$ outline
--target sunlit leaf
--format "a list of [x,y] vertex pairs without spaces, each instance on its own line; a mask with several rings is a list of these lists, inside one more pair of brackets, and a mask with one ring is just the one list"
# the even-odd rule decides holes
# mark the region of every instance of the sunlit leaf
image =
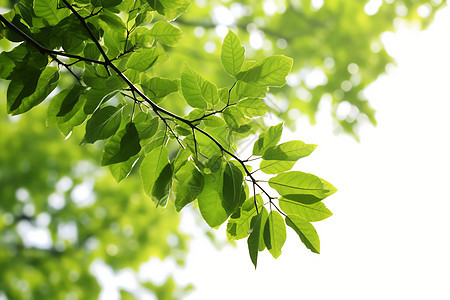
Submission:
[[159,48],[153,47],[151,48],[143,49],[133,52],[133,53],[130,57],[127,63],[127,68],[131,68],[140,71],[145,71],[153,66],[156,62],[160,54],[161,54]]
[[157,21],[153,26],[150,31],[150,34],[154,36],[158,41],[166,45],[171,46],[175,46],[179,41],[183,32],[180,29],[169,23],[164,21]]
[[183,207],[192,202],[196,199],[203,189],[204,181],[203,175],[199,171],[192,162],[188,161],[185,165],[181,167],[175,176],[178,182],[177,186],[175,189],[175,206],[177,211],[180,211]]
[[142,88],[148,97],[152,100],[157,103],[161,101],[165,97],[170,94],[178,91],[178,85],[177,81],[159,77],[151,77],[153,78],[144,77],[141,83]]
[[58,9],[58,0],[33,0],[34,4],[33,6],[36,16],[44,18],[51,25],[55,25],[59,23],[62,19],[68,15],[68,11],[64,10]]
[[216,172],[218,173],[209,174],[204,176],[204,186],[202,191],[198,197],[198,202],[200,211],[203,218],[207,223],[210,227],[215,228],[217,227],[227,220],[229,215],[223,206],[222,183],[222,172]]
[[325,189],[322,180],[318,177],[311,174],[298,171],[291,171],[289,172],[282,173],[270,179],[269,180],[269,185],[277,191],[283,197],[306,204],[310,204],[315,203],[327,197],[329,190]]
[[108,166],[110,170],[111,174],[116,181],[119,182],[126,178],[130,173],[135,164],[137,163],[139,159],[139,155],[134,155],[136,156],[131,157],[126,161],[114,164],[112,164]]
[[260,99],[245,99],[237,103],[237,106],[244,115],[248,117],[256,117],[265,115],[269,110],[268,106]]
[[306,247],[315,253],[320,253],[320,241],[317,233],[315,229],[312,224],[299,217],[295,215],[288,215],[285,219],[287,225],[293,229],[298,235],[300,239]]
[[269,160],[265,160],[263,159],[260,164],[260,170],[265,173],[268,174],[278,174],[283,172],[288,171],[295,165],[296,161],[289,161]]
[[275,211],[271,211],[268,216],[267,220],[264,227],[264,241],[267,248],[274,258],[278,258],[281,254],[281,249],[285,243],[286,237],[286,230],[284,221],[282,217],[279,213]]
[[281,122],[280,124],[270,127],[267,131],[263,132],[260,134],[258,139],[254,144],[253,151],[253,155],[263,155],[267,149],[274,146],[280,141],[282,133],[283,128],[283,124]]
[[161,206],[165,207],[170,193],[172,184],[173,168],[171,164],[166,164],[159,174],[153,186],[152,193],[152,200],[158,205],[156,206]]
[[163,170],[169,163],[168,156],[168,152],[167,148],[163,146],[159,146],[147,154],[141,164],[140,170],[143,187],[144,191],[148,196],[152,197],[154,185]]
[[187,103],[191,106],[195,108],[206,108],[208,103],[213,105],[217,103],[219,98],[218,99],[217,87],[213,84],[205,79],[199,74],[192,70],[190,66],[186,64],[184,67],[183,72],[181,76],[181,87],[183,95]]
[[312,222],[320,221],[332,216],[332,212],[322,203],[324,202],[319,202],[311,204],[305,204],[285,198],[281,198],[279,201],[280,208],[288,215],[296,215],[307,221]]
[[221,58],[222,64],[228,74],[235,76],[238,74],[245,59],[244,54],[245,50],[236,34],[233,31],[229,30],[226,36],[223,41],[221,53]]
[[291,58],[281,55],[273,55],[275,56],[270,56],[262,60],[247,70],[239,73],[236,78],[242,81],[262,86],[283,86],[286,82],[286,77],[289,73],[291,69],[293,62]]
[[310,155],[315,149],[318,145],[310,144],[306,144],[301,141],[290,141],[273,147],[268,148],[264,153],[262,157],[266,160],[277,160],[292,161],[296,161],[301,158]]

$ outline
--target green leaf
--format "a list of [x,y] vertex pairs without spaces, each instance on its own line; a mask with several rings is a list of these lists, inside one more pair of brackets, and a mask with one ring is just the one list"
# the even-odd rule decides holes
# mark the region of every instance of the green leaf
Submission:
[[157,103],[161,101],[165,97],[170,94],[178,91],[178,85],[177,81],[159,77],[151,77],[153,78],[144,77],[141,83],[144,93],[152,100]]
[[102,28],[103,27],[111,27],[120,31],[127,28],[125,24],[119,16],[107,10],[104,10],[99,16],[99,17],[102,22],[100,22]]
[[148,4],[155,10],[157,10],[159,14],[163,15],[169,20],[173,20],[175,19],[182,14],[188,9],[190,5],[190,1],[188,0],[147,0]]
[[158,129],[159,123],[159,119],[158,117],[154,117],[150,119],[136,124],[136,128],[138,132],[141,145],[142,146],[144,146],[148,141],[148,140],[154,136]]
[[310,250],[315,253],[320,253],[320,242],[319,237],[315,229],[312,224],[295,215],[288,215],[285,219],[287,225],[293,229],[297,233],[301,240],[305,245]]
[[199,196],[202,191],[204,184],[204,179],[202,174],[195,166],[190,160],[184,165],[183,165],[175,175],[178,183],[175,189],[175,206],[178,213],[183,207],[192,202]]
[[208,117],[204,119],[203,120],[203,124],[204,122],[205,126],[212,127],[221,127],[226,126],[226,125],[225,121],[221,118],[217,116],[212,115]]
[[260,99],[245,99],[237,103],[237,106],[244,115],[248,117],[256,117],[265,115],[269,110],[268,106]]
[[265,173],[268,174],[278,174],[289,170],[295,165],[296,161],[289,161],[269,160],[262,160],[260,164],[260,170]]
[[53,98],[50,103],[47,114],[47,124],[57,124],[66,122],[72,118],[83,106],[83,101],[78,100],[85,89],[82,85],[74,85],[72,88],[63,90],[54,97]]
[[293,61],[291,58],[281,55],[276,55],[274,56],[270,56],[262,60],[249,69],[241,72],[235,77],[239,80],[246,82],[251,83],[262,86],[273,86],[280,87],[286,84],[286,77],[289,73],[292,67]]
[[113,107],[115,106],[106,106],[96,111],[88,121],[86,125],[86,132],[82,142],[89,143],[93,143],[98,140],[106,139],[110,137],[116,133],[120,126],[121,122],[121,112],[124,106]]
[[281,254],[281,249],[285,243],[286,237],[286,229],[283,218],[279,213],[275,211],[271,211],[265,224],[264,229],[264,241],[267,248],[274,258],[278,258]]
[[258,254],[260,238],[261,224],[262,216],[262,212],[252,218],[250,228],[251,228],[251,232],[249,237],[248,238],[247,242],[250,256],[252,262],[256,270],[257,264]]
[[260,213],[261,215],[262,213],[261,222],[260,235],[259,246],[258,250],[261,251],[263,251],[266,247],[264,239],[264,227],[268,219],[268,213],[265,207],[262,207]]
[[20,72],[13,73],[7,92],[7,111],[13,115],[17,115],[25,112],[29,110],[33,107],[39,104],[56,88],[59,77],[59,70],[55,67],[47,67],[42,71],[33,68]]
[[210,227],[215,228],[222,224],[222,223],[226,221],[229,215],[223,206],[222,184],[223,180],[222,181],[223,172],[219,171],[211,174],[204,175],[204,186],[202,191],[198,197],[198,203],[201,214],[203,218],[207,223]]
[[182,167],[189,161],[189,158],[191,154],[187,149],[180,148],[176,156],[171,162],[173,165],[174,169],[174,173],[177,174]]
[[58,120],[58,124],[57,125],[61,133],[66,137],[71,133],[74,127],[79,125],[83,123],[87,117],[83,109],[80,109],[84,106],[85,102],[85,96],[81,95],[77,103],[71,113],[66,115],[66,117],[69,116],[71,117],[66,122],[62,119]]
[[301,158],[309,155],[316,149],[317,145],[311,144],[306,144],[301,141],[296,140],[294,141],[290,141],[267,149],[264,153],[262,157],[266,160],[271,160],[292,161],[296,161]]
[[140,170],[143,187],[145,192],[148,196],[152,197],[153,193],[153,189],[156,181],[164,169],[169,164],[168,155],[168,149],[164,146],[159,146],[146,155],[141,165]]
[[222,191],[223,195],[223,201],[222,205],[226,211],[230,215],[235,211],[239,204],[241,200],[241,192],[243,181],[243,175],[240,169],[230,162],[226,161],[226,164],[224,169],[223,178],[223,187]]
[[126,128],[120,131],[110,138],[105,144],[103,153],[101,161],[101,165],[104,166],[117,163],[126,161],[136,154],[138,154],[141,148],[140,143],[139,136],[135,125],[132,121],[126,125]]
[[291,171],[289,172],[282,173],[270,179],[269,180],[269,186],[275,189],[283,197],[306,204],[313,204],[327,197],[329,190],[325,189],[322,180],[318,177],[312,174],[300,172],[301,171]]
[[268,91],[268,87],[262,86],[257,85],[252,83],[247,83],[240,81],[238,81],[233,90],[231,94],[231,98],[230,103],[235,103],[242,99],[249,98],[265,98]]
[[228,33],[224,39],[222,46],[221,56],[221,60],[225,70],[229,75],[235,76],[239,73],[245,58],[244,56],[245,48],[241,46],[241,42],[237,36],[233,31],[229,30]]
[[108,27],[101,28],[105,31],[104,32],[103,38],[104,42],[105,47],[106,45],[108,57],[113,58],[118,56],[124,49],[126,37],[125,35],[126,31],[125,29],[121,30],[118,30],[118,28]]
[[263,206],[263,200],[260,194],[258,194],[254,197],[247,198],[240,208],[239,214],[236,218],[232,216],[228,222],[227,227],[227,237],[229,241],[241,239],[247,237],[249,233],[252,217],[256,215],[255,200],[260,210]]
[[186,63],[181,76],[181,87],[183,95],[186,101],[191,107],[198,108],[207,108],[208,103],[215,105],[219,99],[217,89],[215,85],[205,79],[200,75],[191,69],[191,67]]
[[253,155],[257,155],[259,156],[264,154],[267,149],[274,146],[280,141],[282,133],[283,127],[283,123],[270,127],[267,131],[260,133],[258,140],[255,143],[253,149]]
[[180,29],[169,23],[164,21],[157,21],[153,26],[150,31],[151,35],[155,37],[158,41],[168,46],[174,46],[178,43],[181,38],[182,34],[182,32]]
[[107,89],[97,89],[91,88],[84,94],[86,101],[84,108],[84,112],[87,114],[91,114],[102,104],[106,102],[116,95],[119,92],[116,90],[110,91]]
[[101,0],[102,6],[105,8],[113,7],[118,5],[123,1],[121,0]]
[[147,48],[151,47],[154,41],[154,38],[151,34],[149,29],[145,27],[137,27],[131,34],[129,38],[130,43],[137,49],[142,48]]
[[64,18],[68,15],[68,10],[62,9],[57,9],[58,0],[34,0],[33,8],[35,13],[37,17],[41,17],[45,19],[50,25],[56,25]]
[[140,71],[145,71],[151,67],[155,64],[158,58],[161,53],[161,49],[154,47],[150,48],[141,49],[132,53],[127,63],[126,67]]
[[337,193],[337,188],[335,188],[332,184],[321,178],[321,180],[324,186],[324,190],[329,190],[326,192],[325,193],[327,197],[335,193],[336,191]]
[[288,215],[296,215],[307,221],[312,222],[320,221],[332,216],[332,212],[322,203],[324,202],[319,202],[311,204],[305,204],[285,198],[281,198],[279,201],[280,208]]
[[117,182],[119,182],[125,178],[131,173],[132,169],[139,159],[139,155],[135,155],[135,156],[129,158],[127,161],[110,165],[108,166],[113,177],[116,181]]
[[237,107],[231,106],[230,106],[223,111],[223,117],[228,126],[233,130],[237,130],[242,126],[247,124],[251,122],[251,120],[246,118],[245,117]]
[[16,66],[16,64],[14,58],[10,57],[10,56],[14,50],[18,49],[20,47],[16,47],[13,51],[9,52],[1,52],[0,55],[0,61],[2,62],[0,65],[0,78],[4,79],[8,79],[11,74]]
[[156,180],[153,186],[152,193],[152,200],[159,206],[165,207],[167,203],[168,198],[170,194],[172,183],[173,168],[171,164],[167,164],[161,171]]

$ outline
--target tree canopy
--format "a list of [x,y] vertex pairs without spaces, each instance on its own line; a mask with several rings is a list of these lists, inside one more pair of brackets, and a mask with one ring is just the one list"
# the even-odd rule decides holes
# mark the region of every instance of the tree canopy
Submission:
[[[0,208],[7,217],[3,218],[2,233],[11,237],[5,252],[11,259],[0,262],[10,271],[19,253],[26,253],[20,264],[27,273],[35,261],[46,264],[35,268],[27,283],[35,298],[58,289],[49,276],[64,277],[74,269],[93,294],[99,290],[88,273],[89,265],[99,256],[115,269],[131,266],[135,269],[153,253],[161,256],[178,255],[181,264],[185,249],[184,238],[177,230],[178,219],[172,210],[180,211],[187,205],[198,207],[203,220],[213,229],[226,223],[227,238],[231,241],[247,238],[250,258],[256,269],[258,253],[266,248],[275,259],[279,257],[286,238],[286,225],[296,232],[301,242],[312,252],[320,253],[320,240],[312,224],[332,216],[322,201],[336,192],[336,188],[321,177],[292,169],[297,161],[312,154],[317,145],[297,140],[284,141],[282,135],[285,124],[292,127],[299,112],[308,115],[312,121],[321,101],[332,101],[337,127],[355,135],[358,124],[367,120],[375,124],[374,112],[362,92],[385,68],[390,61],[379,40],[380,33],[390,29],[402,19],[427,23],[442,3],[438,1],[371,1],[364,3],[353,1],[243,1],[237,2],[169,0],[23,0],[0,2],[11,9],[0,16],[0,45],[6,50],[0,53],[0,78],[9,81],[6,96],[6,112],[13,116],[27,114],[18,122],[5,121],[12,130],[0,140],[5,144],[18,137],[22,138],[2,156],[1,183],[3,201]],[[41,106],[46,108],[46,123],[57,128],[70,143],[67,147],[53,146],[55,139],[39,138],[25,172],[16,166],[41,128],[32,117],[42,113]],[[21,239],[19,227],[39,225],[39,216],[50,230],[53,242],[43,250]],[[121,184],[112,184],[108,177],[77,176],[73,162],[84,158],[108,167],[112,177]],[[95,183],[96,205],[80,205],[76,200],[76,187]],[[20,288],[11,288],[20,277],[3,271],[2,289],[9,297],[26,298]],[[59,234],[64,226],[76,227],[77,238],[70,242]],[[20,179],[24,176],[40,178],[24,188]],[[165,241],[170,234],[177,236],[178,246],[168,245]],[[63,191],[56,189],[63,179],[71,185]],[[48,263],[40,260],[43,254],[55,257]],[[56,209],[51,201],[61,201],[66,204]],[[134,178],[139,169],[142,189]],[[74,147],[73,143],[82,145],[83,153]],[[103,149],[101,157],[97,157],[96,147]],[[81,298],[87,290],[74,291]],[[337,113],[343,106],[347,106],[346,113]],[[141,190],[151,199],[138,196]],[[69,284],[67,290],[57,290],[65,295],[71,288]],[[155,207],[168,208],[161,214]],[[41,185],[44,178],[49,178],[46,186]],[[143,248],[136,256],[136,247]],[[43,289],[43,282],[52,282]]]

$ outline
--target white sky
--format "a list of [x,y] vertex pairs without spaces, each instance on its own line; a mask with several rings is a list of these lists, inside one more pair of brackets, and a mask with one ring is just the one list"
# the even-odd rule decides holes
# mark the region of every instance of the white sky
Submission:
[[[447,213],[450,209],[450,198],[448,191],[450,184],[450,147],[448,131],[450,127],[450,10],[447,8],[439,12],[434,23],[424,32],[402,29],[395,33],[384,34],[383,39],[388,51],[396,60],[397,66],[387,75],[381,77],[367,89],[367,95],[377,112],[378,127],[362,127],[360,144],[347,136],[333,136],[328,107],[324,105],[318,117],[320,125],[311,128],[305,120],[299,120],[299,129],[293,138],[320,145],[310,157],[299,162],[296,168],[321,176],[335,185],[340,191],[323,202],[335,213],[333,217],[315,224],[321,239],[321,255],[313,254],[303,246],[294,232],[288,228],[288,237],[281,256],[275,261],[267,251],[260,253],[257,271],[251,263],[245,239],[239,243],[237,248],[226,247],[220,252],[200,233],[191,244],[186,269],[176,275],[177,280],[193,282],[196,288],[187,299],[270,299],[306,299],[310,300],[351,299],[450,299],[450,218]],[[224,228],[220,228],[219,233],[225,236]]]

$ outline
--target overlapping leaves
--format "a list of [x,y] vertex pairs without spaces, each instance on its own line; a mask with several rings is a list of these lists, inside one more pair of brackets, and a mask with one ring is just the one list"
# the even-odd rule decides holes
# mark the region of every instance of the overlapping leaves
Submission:
[[[263,99],[270,88],[283,86],[292,66],[292,59],[281,55],[273,55],[254,63],[245,60],[245,50],[236,34],[230,30],[222,43],[221,61],[225,71],[236,80],[231,87],[220,88],[186,63],[178,80],[157,76],[159,66],[167,61],[166,46],[175,47],[182,37],[181,30],[169,22],[186,11],[190,1],[184,0],[170,1],[160,0],[130,1],[110,0],[36,1],[24,9],[17,9],[5,17],[9,37],[15,32],[14,41],[27,40],[10,52],[0,53],[3,63],[0,67],[0,76],[11,81],[7,93],[7,113],[20,114],[43,102],[56,88],[55,96],[51,96],[46,123],[57,125],[65,136],[87,119],[84,138],[80,143],[96,143],[103,146],[101,165],[108,166],[116,181],[124,180],[138,164],[145,193],[154,201],[155,205],[164,207],[173,200],[177,212],[192,203],[197,204],[203,218],[210,227],[216,228],[227,221],[227,236],[231,241],[248,237],[249,252],[253,265],[257,265],[258,252],[267,248],[274,258],[279,257],[286,238],[286,224],[298,234],[302,242],[313,252],[319,252],[319,241],[311,222],[323,220],[332,214],[321,201],[336,191],[332,185],[316,176],[298,171],[289,171],[298,160],[311,154],[317,146],[294,140],[280,144],[283,123],[266,128],[262,119],[270,110]],[[237,142],[260,132],[253,146],[252,159],[243,160],[237,156]],[[186,116],[179,116],[164,108],[166,97],[175,105],[184,107],[181,98],[192,108]],[[260,170],[268,174],[277,174],[267,182],[281,197],[270,196],[267,186],[263,188],[255,173]],[[61,69],[70,70],[73,81],[67,80],[56,90]],[[259,167],[254,172],[248,162],[260,160]],[[151,24],[153,15],[157,13],[166,18]],[[48,32],[56,32],[53,39]],[[23,32],[14,27],[19,26]]]

